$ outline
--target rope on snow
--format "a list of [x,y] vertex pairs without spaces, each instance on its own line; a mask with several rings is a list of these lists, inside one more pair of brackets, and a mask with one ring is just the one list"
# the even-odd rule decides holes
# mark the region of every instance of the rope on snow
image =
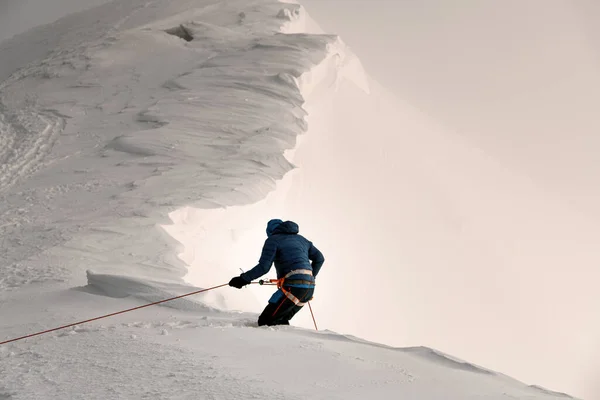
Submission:
[[[171,301],[193,295],[223,287],[229,285],[226,283],[209,288],[196,291],[182,295],[147,304],[108,314],[89,319],[58,327],[15,338],[1,342],[0,345],[2,345],[18,341],[28,338],[49,333],[82,324],[98,320],[125,313]],[[317,330],[317,326],[310,302],[308,303],[316,331]]]
[[17,341],[36,336],[48,333],[82,324],[117,315],[148,307],[170,301],[193,295],[211,290],[225,286],[229,284],[224,284],[216,286],[206,289],[204,289],[193,292],[179,296],[159,301],[136,307],[104,315],[97,317],[74,323],[43,331],[8,340],[1,342],[0,341],[0,345],[2,345]]

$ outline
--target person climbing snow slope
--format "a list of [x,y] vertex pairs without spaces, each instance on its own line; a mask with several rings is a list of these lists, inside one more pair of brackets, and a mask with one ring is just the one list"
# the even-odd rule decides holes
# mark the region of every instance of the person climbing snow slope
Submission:
[[299,234],[299,225],[292,221],[283,221],[279,219],[272,219],[267,224],[266,232],[267,238],[263,246],[260,260],[254,268],[231,279],[228,285],[240,289],[254,280],[268,273],[274,262],[276,268],[278,289],[273,295],[258,319],[258,325],[288,325],[292,317],[309,301],[313,298],[315,287],[315,279],[325,260],[323,254],[307,239]]

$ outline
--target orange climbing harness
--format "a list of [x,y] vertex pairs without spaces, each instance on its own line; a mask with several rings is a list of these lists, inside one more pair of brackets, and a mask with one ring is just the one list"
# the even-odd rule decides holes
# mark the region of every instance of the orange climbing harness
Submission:
[[[309,300],[302,302],[295,296],[284,288],[283,286],[287,278],[294,275],[308,275],[312,276],[312,270],[302,269],[298,270],[294,270],[290,272],[283,277],[279,279],[261,280],[257,282],[261,285],[276,285],[286,296],[290,300],[296,305],[301,307],[308,304],[312,319],[316,330],[318,331],[317,323],[316,322],[310,301],[314,299],[314,296]],[[304,281],[300,282],[314,285],[314,282]],[[276,313],[279,308],[275,311]]]
[[[276,284],[278,288],[283,292],[286,297],[296,305],[301,307],[307,304],[312,298],[305,302],[300,301],[297,297],[283,287],[286,280],[290,277],[294,275],[308,275],[312,276],[312,270],[304,269],[300,269],[298,270],[294,270],[290,272],[283,277],[279,279],[271,279],[267,281],[273,284]],[[314,282],[310,281],[302,281],[302,283],[310,284],[314,285]],[[261,284],[264,284],[265,281],[260,280]]]

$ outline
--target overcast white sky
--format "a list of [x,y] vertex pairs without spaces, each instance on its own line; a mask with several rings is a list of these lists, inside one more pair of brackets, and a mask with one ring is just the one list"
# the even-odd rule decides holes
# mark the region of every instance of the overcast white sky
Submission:
[[416,106],[450,130],[469,139],[490,154],[533,178],[539,184],[562,195],[576,207],[600,219],[600,189],[596,183],[600,170],[597,154],[600,149],[600,120],[597,116],[597,106],[600,102],[600,29],[597,25],[600,15],[600,3],[593,0],[572,1],[564,0],[464,0],[454,1],[428,0],[306,0],[301,1],[326,31],[338,33],[359,55],[370,73],[400,98]]

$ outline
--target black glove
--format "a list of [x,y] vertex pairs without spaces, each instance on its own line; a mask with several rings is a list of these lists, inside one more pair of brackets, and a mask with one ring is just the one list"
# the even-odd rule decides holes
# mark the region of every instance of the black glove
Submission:
[[240,289],[244,286],[249,284],[251,282],[249,282],[240,276],[236,276],[230,280],[229,285],[230,286]]

